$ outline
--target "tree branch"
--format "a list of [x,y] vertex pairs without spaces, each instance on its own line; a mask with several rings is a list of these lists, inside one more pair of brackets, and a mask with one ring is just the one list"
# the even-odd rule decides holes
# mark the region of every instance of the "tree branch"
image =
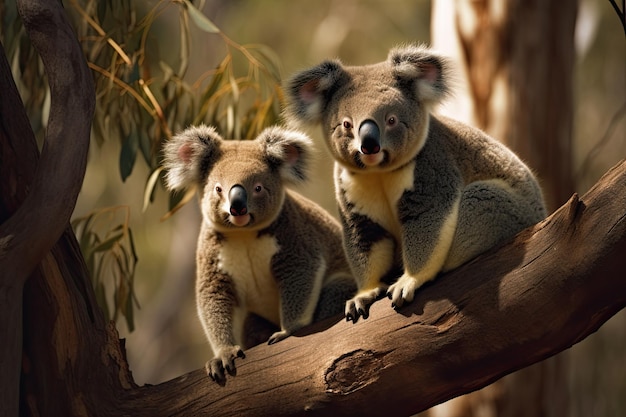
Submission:
[[[22,295],[23,285],[44,255],[49,251],[67,226],[82,184],[85,171],[91,123],[95,105],[95,96],[92,77],[72,28],[68,21],[60,1],[31,1],[23,0],[17,2],[19,12],[32,43],[41,56],[47,73],[51,94],[51,106],[45,143],[35,176],[27,196],[9,219],[0,224],[0,300],[4,314],[0,326],[0,390],[0,415],[16,416],[18,412],[19,373],[21,353]],[[30,139],[33,133],[28,130],[17,132],[11,131],[10,123],[4,123],[5,114],[3,120],[3,140],[17,141],[19,137]],[[8,101],[3,98],[3,107],[20,105],[21,101]],[[13,187],[26,186],[18,181],[24,180],[17,175],[18,182]],[[10,73],[2,75],[3,81],[10,78]],[[14,91],[7,96],[15,97]],[[11,147],[10,143],[1,146]],[[9,165],[9,161],[2,162]]]
[[345,322],[322,323],[274,345],[261,345],[246,351],[246,358],[237,362],[238,375],[228,379],[224,387],[217,386],[199,370],[162,384],[129,390],[119,405],[124,412],[135,415],[192,415],[207,413],[213,416],[251,415],[260,416],[331,415],[410,415],[457,396],[481,388],[509,373],[542,360],[570,347],[598,329],[603,323],[626,305],[626,281],[624,277],[626,245],[626,161],[622,161],[580,200],[575,195],[547,220],[517,235],[513,241],[487,253],[419,290],[413,303],[395,313],[386,298],[374,304],[369,319],[354,324]]

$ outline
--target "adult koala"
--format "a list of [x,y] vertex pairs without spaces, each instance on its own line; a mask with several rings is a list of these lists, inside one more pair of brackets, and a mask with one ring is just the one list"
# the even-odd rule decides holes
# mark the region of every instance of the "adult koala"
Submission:
[[345,311],[347,320],[367,318],[370,305],[386,292],[395,308],[412,301],[416,290],[440,272],[455,268],[545,217],[546,211],[541,190],[532,172],[513,152],[481,131],[451,119],[432,115],[432,110],[449,92],[448,61],[425,47],[412,45],[391,50],[386,61],[366,66],[345,66],[338,60],[327,61],[297,74],[286,85],[287,106],[286,117],[292,125],[321,124],[327,146],[335,160],[335,187],[344,233],[344,248],[359,286],[356,296],[347,302]]

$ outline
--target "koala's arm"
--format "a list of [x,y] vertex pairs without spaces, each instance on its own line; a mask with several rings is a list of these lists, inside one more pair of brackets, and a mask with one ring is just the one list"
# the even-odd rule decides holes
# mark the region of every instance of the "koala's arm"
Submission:
[[325,277],[328,271],[328,261],[325,256],[324,239],[323,232],[318,229],[317,219],[312,216],[307,216],[301,209],[297,215],[292,215],[294,211],[298,210],[289,197],[285,202],[284,208],[276,228],[276,234],[281,250],[272,257],[272,271],[278,285],[280,304],[280,322],[281,330],[270,337],[267,343],[272,344],[284,339],[299,329],[313,322],[313,318],[319,298]]
[[340,214],[343,223],[345,251],[357,284],[357,294],[346,303],[345,312],[346,319],[356,321],[360,315],[366,319],[369,314],[369,308],[372,303],[383,296],[387,287],[384,278],[394,272],[395,263],[396,243],[391,234],[381,226],[366,216],[349,211],[349,205],[345,200],[339,200]]
[[244,318],[238,308],[235,288],[232,279],[226,274],[220,271],[216,264],[216,257],[209,253],[205,253],[204,256],[199,255],[196,288],[196,300],[199,318],[214,354],[213,358],[206,363],[207,375],[218,382],[224,379],[225,375],[224,370],[232,374],[235,369],[234,361],[236,357],[245,358],[243,350],[237,343],[236,335],[242,334]]
[[445,265],[451,247],[455,238],[459,212],[459,205],[463,188],[463,179],[453,160],[442,153],[442,149],[431,143],[426,146],[418,157],[414,174],[414,189],[403,195],[398,204],[398,210],[401,227],[403,274],[388,290],[388,297],[392,299],[392,307],[401,307],[405,301],[411,302],[415,291],[425,283],[435,278]]

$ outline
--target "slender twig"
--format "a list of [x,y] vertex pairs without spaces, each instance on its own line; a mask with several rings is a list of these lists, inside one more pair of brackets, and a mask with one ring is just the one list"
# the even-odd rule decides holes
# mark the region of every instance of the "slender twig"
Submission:
[[625,35],[626,37],[626,0],[622,0],[622,4],[621,11],[617,4],[615,0],[609,0],[609,1],[617,14],[624,30]]

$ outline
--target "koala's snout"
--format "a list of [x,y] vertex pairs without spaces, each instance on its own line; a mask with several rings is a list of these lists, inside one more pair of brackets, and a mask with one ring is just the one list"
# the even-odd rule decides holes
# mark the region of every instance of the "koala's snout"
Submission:
[[376,154],[381,150],[380,143],[380,133],[379,129],[377,125],[374,121],[370,120],[366,120],[362,122],[359,128],[359,136],[361,141],[361,145],[360,149],[362,153],[366,155]]
[[247,193],[244,187],[240,185],[234,185],[229,192],[230,214],[234,216],[241,216],[247,214]]

